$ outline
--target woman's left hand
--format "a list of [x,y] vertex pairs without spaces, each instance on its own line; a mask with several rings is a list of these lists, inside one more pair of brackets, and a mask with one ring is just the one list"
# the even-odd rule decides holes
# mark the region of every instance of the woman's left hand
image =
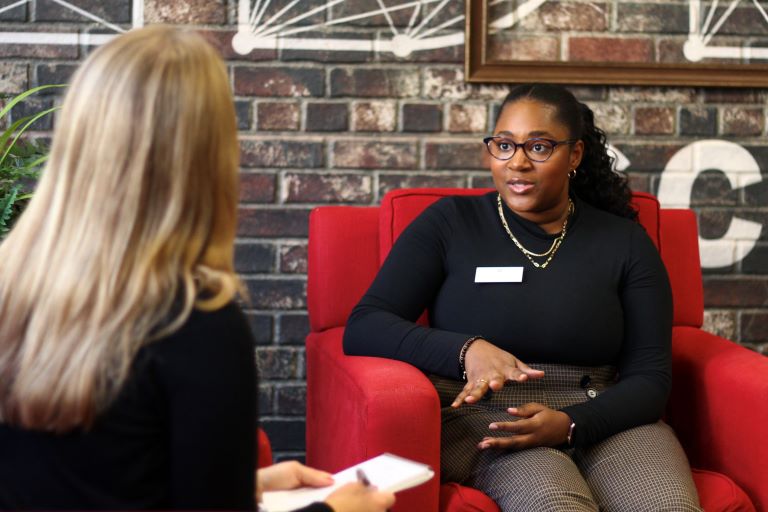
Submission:
[[558,446],[566,442],[571,422],[570,418],[566,413],[554,410],[538,403],[528,403],[516,408],[509,408],[506,412],[521,419],[508,422],[496,422],[489,425],[489,429],[507,432],[514,435],[503,437],[486,437],[478,444],[478,448],[483,449],[491,448],[517,450],[541,446]]

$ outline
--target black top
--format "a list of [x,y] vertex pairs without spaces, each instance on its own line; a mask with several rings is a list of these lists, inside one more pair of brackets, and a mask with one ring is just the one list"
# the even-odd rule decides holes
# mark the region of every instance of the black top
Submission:
[[[670,387],[672,298],[666,270],[653,243],[639,224],[597,209],[577,199],[564,242],[546,269],[535,269],[505,232],[497,211],[495,192],[486,195],[443,198],[428,208],[400,235],[369,290],[352,312],[343,339],[346,354],[380,356],[406,361],[425,371],[460,380],[458,357],[462,345],[471,336],[480,335],[534,367],[537,362],[590,366],[617,365],[620,381],[593,400],[563,409],[577,424],[575,444],[590,444],[633,426],[658,420],[663,410]],[[555,237],[503,206],[509,227],[524,247],[534,252],[546,252]],[[522,283],[475,283],[475,269],[481,266],[524,266]],[[429,311],[430,328],[414,323],[426,307]]]
[[252,336],[245,318],[236,305],[231,304],[214,312],[194,311],[182,328],[168,337],[143,347],[138,353],[125,386],[116,400],[88,432],[75,432],[64,435],[27,431],[0,425],[0,509],[137,509],[141,508],[226,509],[254,509],[255,403],[255,371]]

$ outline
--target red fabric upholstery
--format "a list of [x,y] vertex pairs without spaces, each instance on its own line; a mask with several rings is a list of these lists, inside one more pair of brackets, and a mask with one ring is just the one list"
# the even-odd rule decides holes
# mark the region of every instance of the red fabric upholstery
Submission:
[[258,458],[257,463],[257,467],[259,468],[268,466],[272,464],[272,456],[271,445],[265,432],[260,428],[258,428],[257,433]]
[[[411,189],[387,193],[379,208],[322,207],[315,210],[310,218],[308,296],[312,332],[307,339],[307,462],[332,472],[386,451],[424,462],[439,470],[440,421],[438,400],[433,386],[418,369],[390,359],[343,356],[341,341],[347,316],[375,275],[376,270],[399,233],[427,206],[444,195],[484,194],[488,189]],[[694,473],[702,504],[707,512],[749,509],[750,497],[758,510],[768,510],[768,445],[762,440],[768,420],[768,358],[700,330],[703,308],[697,231],[693,212],[677,210],[659,210],[657,199],[647,194],[634,194],[633,203],[638,210],[641,222],[659,248],[672,282],[675,310],[673,334],[673,388],[667,413],[668,420],[676,430],[693,465],[707,470]],[[429,483],[398,495],[395,511],[433,511],[494,510],[482,493],[454,484],[439,485],[437,477]]]
[[673,292],[674,306],[674,325],[683,326],[701,327],[703,323],[703,286],[698,247],[698,233],[695,214],[692,210],[670,209],[661,210],[661,237],[662,243],[661,254],[668,272]]
[[[352,309],[368,288],[378,268],[378,238],[379,208],[353,207],[324,207],[311,212],[309,221],[310,237],[313,241],[308,248],[309,273],[312,277],[308,279],[307,294],[310,327],[312,332],[318,332],[345,324]],[[339,293],[328,294],[332,289]]]
[[768,422],[768,358],[697,328],[680,326],[673,328],[673,387],[667,410],[667,419],[676,431],[693,466],[719,472],[728,476],[748,494],[759,510],[768,510],[768,445],[765,441]]
[[440,510],[449,510],[453,512],[501,512],[496,503],[486,495],[480,491],[454,483],[447,483],[440,486]]
[[722,474],[704,470],[696,469],[692,470],[694,481],[698,490],[700,502],[706,512],[714,511],[721,512],[751,512],[755,511],[755,507],[747,495],[729,478]]

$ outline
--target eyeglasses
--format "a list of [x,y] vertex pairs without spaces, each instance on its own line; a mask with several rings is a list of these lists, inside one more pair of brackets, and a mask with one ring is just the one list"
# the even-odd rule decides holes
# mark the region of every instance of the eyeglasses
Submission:
[[567,140],[559,141],[543,138],[531,138],[521,143],[517,143],[509,139],[498,136],[492,136],[482,139],[489,153],[495,158],[503,161],[510,160],[514,155],[518,147],[522,147],[526,157],[533,162],[544,162],[548,160],[558,145],[573,144],[578,140]]

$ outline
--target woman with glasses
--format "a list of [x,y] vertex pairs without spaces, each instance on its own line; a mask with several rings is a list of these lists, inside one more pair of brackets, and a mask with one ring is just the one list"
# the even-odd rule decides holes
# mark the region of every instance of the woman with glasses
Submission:
[[[93,52],[74,75],[57,122],[51,154],[31,203],[0,249],[0,509],[253,509],[256,411],[254,344],[246,319],[235,302],[242,285],[232,269],[237,215],[239,149],[234,107],[226,67],[216,51],[197,33],[155,25],[120,36]],[[325,502],[309,506],[315,511],[381,511],[392,505],[394,496],[354,482],[334,491]],[[294,462],[275,465],[258,473],[259,490],[286,489],[303,485],[328,486],[332,477]]]
[[[431,206],[402,233],[371,286],[349,317],[344,340],[346,354],[387,357],[407,361],[429,374],[442,403],[441,478],[479,488],[496,501],[503,511],[558,510],[569,511],[700,510],[687,459],[671,429],[660,421],[670,386],[672,301],[667,274],[654,245],[636,220],[626,179],[613,171],[603,132],[594,125],[593,112],[562,86],[534,84],[514,87],[501,105],[493,136],[484,139],[495,190],[487,195],[444,198]],[[426,308],[429,312],[430,327],[414,323]]]

